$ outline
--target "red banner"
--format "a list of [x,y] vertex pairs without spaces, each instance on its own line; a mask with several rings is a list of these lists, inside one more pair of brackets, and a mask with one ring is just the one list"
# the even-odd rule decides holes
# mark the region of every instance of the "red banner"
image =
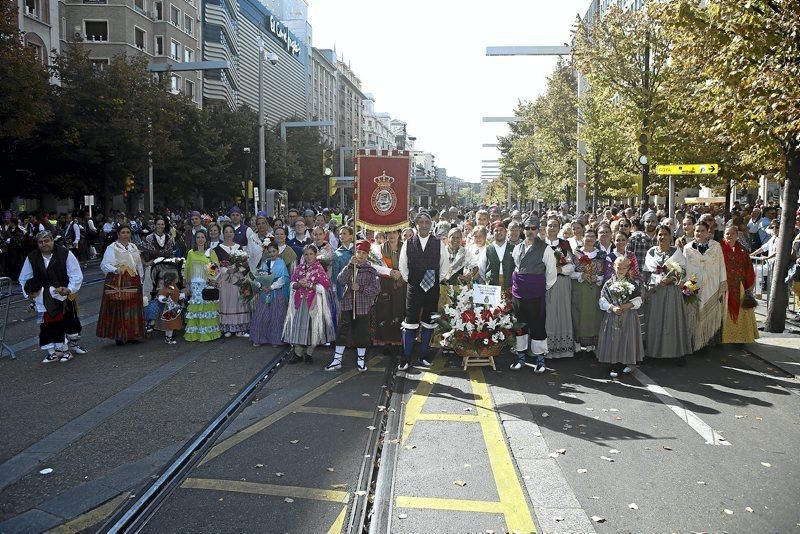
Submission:
[[409,151],[367,150],[359,150],[356,163],[357,167],[355,189],[356,218],[359,225],[375,231],[385,231],[399,228],[408,225],[410,160]]

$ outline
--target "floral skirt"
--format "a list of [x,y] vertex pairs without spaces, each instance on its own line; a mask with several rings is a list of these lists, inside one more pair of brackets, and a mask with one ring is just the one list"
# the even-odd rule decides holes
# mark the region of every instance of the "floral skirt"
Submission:
[[202,291],[206,286],[206,282],[191,282],[191,295],[185,315],[186,325],[184,338],[188,341],[200,341],[202,342],[217,339],[221,336],[219,321],[219,301],[205,301],[202,297]]

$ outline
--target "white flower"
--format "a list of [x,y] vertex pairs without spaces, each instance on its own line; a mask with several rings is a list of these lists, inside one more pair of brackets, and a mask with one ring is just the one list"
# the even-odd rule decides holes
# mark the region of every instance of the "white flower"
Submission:
[[486,346],[487,345],[489,344],[489,340],[488,339],[484,339],[483,342]]

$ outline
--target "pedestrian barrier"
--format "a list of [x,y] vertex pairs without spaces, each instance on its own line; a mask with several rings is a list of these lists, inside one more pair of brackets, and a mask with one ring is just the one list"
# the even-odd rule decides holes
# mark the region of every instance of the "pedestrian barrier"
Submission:
[[9,309],[11,293],[11,286],[12,280],[7,277],[0,277],[0,319],[3,319],[0,323],[0,357],[1,359],[7,350],[10,359],[16,359],[15,351],[5,341],[5,336],[7,321],[9,313]]

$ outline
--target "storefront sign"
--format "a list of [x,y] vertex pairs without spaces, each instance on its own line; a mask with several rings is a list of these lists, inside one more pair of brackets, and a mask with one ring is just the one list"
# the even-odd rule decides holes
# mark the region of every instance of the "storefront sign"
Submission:
[[286,26],[272,15],[270,15],[269,22],[269,31],[279,40],[284,43],[287,52],[297,57],[300,55],[300,43],[294,37]]

